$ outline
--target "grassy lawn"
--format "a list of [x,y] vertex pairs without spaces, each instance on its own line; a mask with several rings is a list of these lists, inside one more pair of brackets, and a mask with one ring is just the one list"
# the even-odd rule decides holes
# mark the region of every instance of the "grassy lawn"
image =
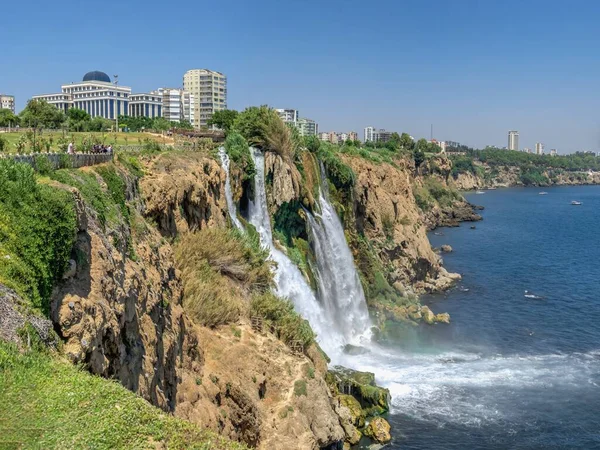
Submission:
[[[134,132],[127,133],[121,132],[116,133],[110,132],[65,132],[64,137],[69,141],[73,142],[77,150],[83,147],[82,143],[84,139],[89,139],[93,135],[93,140],[106,145],[111,144],[114,146],[131,145],[142,145],[147,138],[162,143],[164,139],[167,144],[170,138],[163,139],[162,137],[148,133]],[[40,137],[51,143],[51,151],[59,151],[59,144],[63,137],[63,131],[51,131],[40,134],[36,133],[36,140]],[[16,153],[17,149],[16,145],[20,138],[27,134],[24,132],[12,132],[8,133],[0,133],[0,137],[6,139],[8,143],[6,153]],[[29,152],[30,144],[27,142],[25,152]]]
[[154,407],[116,382],[97,377],[55,357],[34,351],[22,354],[13,346],[0,341],[0,449],[66,449],[77,448],[100,449],[141,449],[145,448],[242,450],[246,448],[190,423],[173,417]]

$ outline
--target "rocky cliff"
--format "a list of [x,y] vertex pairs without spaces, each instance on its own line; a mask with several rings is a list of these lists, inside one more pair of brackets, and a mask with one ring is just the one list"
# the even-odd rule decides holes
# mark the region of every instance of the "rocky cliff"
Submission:
[[[324,380],[326,365],[318,351],[311,357],[295,353],[272,334],[255,332],[245,318],[230,326],[207,328],[194,323],[185,312],[185,296],[170,240],[186,232],[227,225],[227,215],[224,188],[225,174],[211,156],[196,154],[164,154],[139,160],[144,176],[139,179],[122,166],[116,166],[116,172],[124,184],[125,208],[114,207],[112,220],[102,221],[92,203],[82,197],[78,189],[63,186],[72,191],[77,204],[78,226],[71,270],[53,294],[51,317],[55,328],[64,341],[64,353],[75,363],[82,363],[93,373],[115,379],[153,404],[201,426],[256,448],[324,448],[344,440],[344,432],[338,414],[334,411],[330,392]],[[105,192],[111,188],[96,171],[85,169]],[[275,192],[299,189],[284,180],[290,174],[283,168],[282,183]],[[283,167],[275,159],[270,169],[279,174]]]
[[356,175],[356,180],[353,191],[353,211],[348,228],[364,236],[373,246],[384,267],[389,267],[387,274],[388,282],[401,293],[413,291],[419,293],[445,289],[456,279],[458,275],[448,273],[442,266],[439,258],[433,251],[426,234],[427,230],[421,219],[422,212],[417,205],[412,191],[416,181],[414,177],[414,167],[406,160],[398,160],[394,166],[388,163],[375,163],[359,157],[345,157],[344,161],[351,167]]
[[450,184],[462,191],[481,189],[492,187],[506,187],[530,185],[533,186],[557,186],[580,185],[593,185],[600,184],[600,172],[589,172],[567,171],[559,169],[544,169],[539,171],[539,176],[532,178],[527,176],[527,172],[522,167],[501,165],[501,166],[491,166],[487,164],[476,161],[473,164],[476,169],[475,173],[468,171],[456,173],[449,179]]

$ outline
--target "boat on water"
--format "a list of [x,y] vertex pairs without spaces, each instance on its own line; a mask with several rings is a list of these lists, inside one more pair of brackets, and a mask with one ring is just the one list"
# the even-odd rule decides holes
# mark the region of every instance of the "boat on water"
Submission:
[[478,190],[477,192],[476,190],[476,194],[485,194],[485,192],[483,191]]
[[571,205],[582,205],[582,202],[573,200],[571,203]]
[[487,190],[495,190],[498,188],[496,187],[488,187]]
[[548,193],[544,191],[540,192],[539,191],[539,195],[547,195]]

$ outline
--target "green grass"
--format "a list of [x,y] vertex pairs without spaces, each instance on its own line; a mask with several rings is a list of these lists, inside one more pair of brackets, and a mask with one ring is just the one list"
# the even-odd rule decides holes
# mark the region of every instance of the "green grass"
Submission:
[[[161,138],[147,133],[125,133],[121,132],[117,133],[105,132],[70,132],[52,131],[50,132],[36,133],[36,139],[49,145],[50,152],[55,152],[64,151],[69,142],[73,142],[77,151],[83,148],[86,142],[91,139],[96,142],[107,145],[119,146],[132,145],[143,145],[149,139],[153,141],[161,142]],[[20,139],[25,139],[26,132],[20,131],[0,134],[7,142],[5,153],[17,153],[17,144]],[[25,152],[30,152],[32,142],[27,142],[25,148]],[[48,149],[44,145],[43,152]]]
[[169,449],[225,449],[237,450],[246,448],[188,422],[173,417],[154,407],[116,382],[94,376],[74,366],[43,353],[33,352],[22,354],[12,345],[0,342],[0,449],[69,449],[76,448],[99,449],[132,449],[155,448],[159,442]]

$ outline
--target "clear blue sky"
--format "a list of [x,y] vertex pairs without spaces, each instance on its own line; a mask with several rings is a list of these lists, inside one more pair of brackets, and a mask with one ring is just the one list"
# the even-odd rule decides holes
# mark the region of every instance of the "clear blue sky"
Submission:
[[228,75],[228,105],[235,109],[262,104],[300,109],[301,115],[318,121],[321,130],[359,131],[368,125],[411,133],[415,137],[429,137],[431,122],[437,139],[459,141],[473,146],[506,145],[508,129],[520,130],[521,146],[533,147],[538,140],[562,152],[584,149],[600,150],[600,35],[599,31],[600,1],[397,0],[393,1],[315,0],[289,1],[193,1],[161,2],[154,0],[88,2],[28,0],[2,3],[1,14],[2,49],[0,57],[0,92],[16,95],[19,110],[33,94],[58,92],[62,83],[77,81],[90,69],[118,75],[121,83],[140,93],[162,86],[181,86],[183,73],[189,68],[210,68]]

